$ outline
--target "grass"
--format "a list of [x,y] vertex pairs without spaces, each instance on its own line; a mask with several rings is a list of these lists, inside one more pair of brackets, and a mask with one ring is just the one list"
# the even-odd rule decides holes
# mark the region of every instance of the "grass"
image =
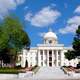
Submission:
[[0,68],[0,74],[18,74],[19,72],[20,71],[16,68]]
[[[23,71],[21,69],[23,68],[19,67],[12,68],[6,67],[0,67],[0,74],[14,74],[23,73]],[[35,73],[39,70],[40,66],[39,68],[37,65],[33,67],[32,66],[31,71],[33,71]]]

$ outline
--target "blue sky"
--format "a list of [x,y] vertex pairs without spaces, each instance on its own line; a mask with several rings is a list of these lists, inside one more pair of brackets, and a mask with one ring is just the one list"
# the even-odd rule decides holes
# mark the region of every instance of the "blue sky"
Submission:
[[24,29],[28,34],[31,40],[31,46],[36,46],[36,44],[41,43],[43,43],[43,35],[47,32],[48,32],[49,27],[50,28],[55,32],[58,37],[58,39],[59,43],[64,44],[66,46],[71,46],[72,44],[73,38],[75,34],[75,32],[77,28],[80,23],[80,0],[0,0],[0,18],[1,20],[5,18],[3,17],[6,16],[10,14],[16,14],[22,22],[24,25]]

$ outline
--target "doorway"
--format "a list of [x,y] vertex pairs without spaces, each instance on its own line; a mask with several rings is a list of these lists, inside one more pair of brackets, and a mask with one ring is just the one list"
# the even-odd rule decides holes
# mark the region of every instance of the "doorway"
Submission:
[[26,60],[25,68],[26,67],[28,67],[28,61]]

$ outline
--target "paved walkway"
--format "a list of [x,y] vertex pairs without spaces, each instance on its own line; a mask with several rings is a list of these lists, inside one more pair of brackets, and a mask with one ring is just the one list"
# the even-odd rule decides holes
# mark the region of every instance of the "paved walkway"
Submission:
[[55,78],[53,79],[62,78],[67,78],[69,76],[65,74],[64,73],[59,67],[41,67],[37,73],[32,77],[35,79],[51,79]]
[[[41,67],[37,73],[30,77],[25,76],[24,78],[20,78],[8,79],[9,80],[80,80],[80,78],[75,78],[77,77],[68,76],[67,74],[63,74],[65,73],[59,68],[61,67]],[[6,80],[7,80],[7,79],[6,78]]]

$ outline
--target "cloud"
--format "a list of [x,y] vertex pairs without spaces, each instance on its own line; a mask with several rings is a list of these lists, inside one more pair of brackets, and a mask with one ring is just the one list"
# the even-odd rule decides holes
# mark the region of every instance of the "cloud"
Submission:
[[30,12],[26,14],[28,15],[25,16],[25,20],[30,21],[31,21],[31,20],[33,16],[34,15]]
[[74,12],[76,13],[80,13],[80,4],[75,10]]
[[[76,30],[80,24],[80,15],[76,15],[74,16],[67,21],[67,25],[63,28],[59,29],[59,33],[64,34],[71,33],[75,33]],[[74,13],[76,13],[80,14],[80,6],[78,6],[74,11]]]
[[[22,4],[24,2],[25,1],[23,0],[0,0],[0,19],[3,19],[4,16],[8,15],[10,10],[15,10],[18,5]],[[22,3],[21,1],[22,1],[23,1]]]
[[45,34],[45,32],[42,32],[38,34],[40,35],[38,36],[43,37]]
[[67,23],[70,24],[75,24],[79,25],[80,23],[80,16],[75,16],[71,18],[70,18]]
[[78,27],[79,24],[80,26],[80,16],[75,16],[71,18],[67,21],[67,26],[66,26],[63,28],[59,29],[59,33],[65,34],[70,33],[75,33],[75,32]]
[[26,0],[15,0],[17,4],[23,4],[25,1]]
[[73,24],[71,25],[67,25],[65,28],[59,29],[59,32],[63,34],[71,33],[75,33],[76,30],[78,25],[77,24]]
[[[61,15],[59,11],[55,10],[54,10],[53,10],[50,6],[46,7],[42,9],[34,15],[30,15],[32,16],[29,15],[33,13],[29,13],[25,16],[25,20],[28,21],[33,25],[37,27],[44,27],[49,25],[53,23],[55,23],[55,22],[60,15]],[[27,17],[28,17],[28,18],[27,19]],[[29,20],[29,18],[30,18],[30,19]]]

